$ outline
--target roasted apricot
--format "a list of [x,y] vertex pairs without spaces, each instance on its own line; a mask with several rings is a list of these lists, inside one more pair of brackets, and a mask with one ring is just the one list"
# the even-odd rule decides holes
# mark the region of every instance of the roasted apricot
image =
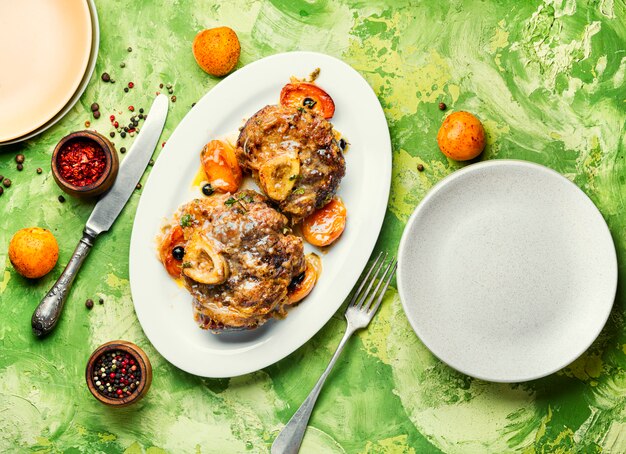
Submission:
[[317,210],[304,219],[302,226],[302,232],[306,241],[315,246],[321,247],[330,245],[342,234],[345,228],[347,211],[344,204],[340,199],[335,197],[330,202],[320,209]]
[[331,96],[325,91],[316,85],[310,83],[302,82],[300,83],[291,83],[284,86],[280,94],[280,104],[284,106],[305,109],[309,110],[322,116],[326,119],[332,118],[335,110],[335,105]]
[[8,251],[10,260],[16,271],[24,277],[33,279],[42,277],[52,270],[57,262],[58,258],[59,250],[58,244],[54,236],[49,230],[37,227],[20,229],[15,233],[10,242]]
[[240,55],[240,43],[234,30],[228,27],[218,27],[200,31],[196,36],[193,42],[192,49],[195,60],[202,69],[209,74],[216,76],[223,76],[231,72],[236,65]]
[[[169,274],[174,278],[180,278],[182,270],[182,259],[184,255],[185,240],[182,227],[179,224],[169,230],[161,243],[159,251],[160,259]],[[182,248],[182,255],[180,248]]]
[[445,119],[440,128],[437,137],[437,142],[442,153],[453,160],[462,161],[470,160],[476,158],[483,150],[485,146],[485,132],[482,123],[473,114],[463,111],[459,111],[451,114]]
[[201,162],[209,183],[211,184],[212,188],[219,192],[236,192],[242,180],[242,173],[236,157],[234,149],[226,142],[219,140],[213,140],[205,146],[201,152]]
[[294,304],[305,298],[313,289],[321,272],[321,259],[315,254],[307,254],[305,258],[306,262],[306,267],[304,273],[300,276],[292,281],[288,289],[288,300],[289,304]]

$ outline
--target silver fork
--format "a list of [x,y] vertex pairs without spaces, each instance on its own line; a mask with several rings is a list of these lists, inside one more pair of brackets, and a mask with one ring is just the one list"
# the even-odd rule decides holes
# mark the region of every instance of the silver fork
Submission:
[[[381,252],[363,279],[346,310],[345,315],[347,322],[346,331],[326,369],[308,396],[283,429],[273,443],[271,449],[271,454],[298,454],[314,405],[327,378],[350,337],[359,329],[367,327],[376,313],[382,301],[387,288],[396,270],[397,264],[394,256],[385,265],[388,255]],[[377,286],[373,286],[378,279]]]

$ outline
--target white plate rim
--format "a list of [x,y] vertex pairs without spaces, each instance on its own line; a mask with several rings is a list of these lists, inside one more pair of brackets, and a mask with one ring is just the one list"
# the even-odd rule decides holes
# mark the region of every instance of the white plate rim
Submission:
[[[326,325],[349,294],[367,262],[376,244],[386,214],[390,189],[392,163],[391,142],[387,122],[380,102],[369,84],[354,68],[336,57],[320,53],[307,51],[297,51],[277,54],[252,62],[221,81],[207,93],[195,106],[209,102],[219,87],[234,87],[242,74],[251,72],[261,65],[271,65],[279,61],[291,62],[295,59],[307,60],[307,64],[314,68],[320,66],[324,72],[323,62],[327,61],[339,66],[352,75],[370,99],[371,114],[376,118],[377,130],[384,145],[379,151],[381,155],[380,178],[375,204],[367,220],[369,241],[354,252],[356,259],[346,271],[343,286],[335,289],[332,298],[336,303],[332,311],[324,314],[323,320],[296,334],[296,340],[284,345],[280,344],[273,351],[271,357],[228,368],[224,370],[210,370],[197,363],[191,364],[173,355],[170,346],[161,344],[158,338],[145,325],[148,316],[144,312],[143,306],[137,302],[141,297],[138,276],[142,270],[134,258],[141,227],[141,215],[146,208],[143,202],[151,186],[158,177],[159,167],[158,159],[149,177],[137,209],[131,237],[129,264],[129,275],[132,297],[136,313],[145,335],[159,353],[167,360],[178,368],[195,375],[216,378],[234,377],[257,371],[277,362],[297,350]],[[186,120],[194,111],[190,111],[179,124],[168,140],[161,154],[168,156],[168,150],[173,150]]]
[[[618,268],[617,255],[613,238],[606,221],[597,207],[585,192],[574,183],[553,169],[543,165],[529,161],[512,159],[495,159],[471,164],[450,174],[435,184],[417,206],[409,218],[405,226],[398,250],[398,262],[397,285],[402,306],[410,325],[418,338],[428,349],[431,353],[446,365],[466,375],[482,380],[500,383],[519,383],[539,379],[559,371],[580,357],[593,343],[597,338],[606,324],[613,307],[618,285]],[[601,323],[595,328],[593,336],[582,350],[563,360],[550,369],[538,374],[525,377],[491,377],[478,374],[454,364],[450,361],[441,357],[433,349],[432,345],[420,335],[420,328],[418,322],[409,315],[408,304],[409,298],[404,289],[403,274],[402,270],[405,263],[405,252],[409,241],[408,234],[419,215],[436,194],[455,180],[468,173],[472,173],[485,167],[503,167],[506,166],[516,166],[527,167],[544,172],[567,183],[577,192],[593,206],[602,221],[604,235],[611,246],[611,280],[613,284],[610,294],[614,297],[605,304]]]

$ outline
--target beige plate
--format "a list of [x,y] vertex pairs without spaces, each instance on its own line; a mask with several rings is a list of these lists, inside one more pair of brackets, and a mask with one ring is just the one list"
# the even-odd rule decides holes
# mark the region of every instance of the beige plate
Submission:
[[0,88],[0,142],[7,141],[24,135],[44,124],[66,105],[78,87],[87,67],[92,43],[92,26],[88,4],[85,0],[44,1],[38,0],[21,0],[17,2],[0,2]]

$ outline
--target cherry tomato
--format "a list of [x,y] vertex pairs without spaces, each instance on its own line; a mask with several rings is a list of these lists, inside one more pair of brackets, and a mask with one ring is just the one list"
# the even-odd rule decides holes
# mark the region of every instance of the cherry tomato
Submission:
[[303,220],[302,231],[305,239],[311,244],[315,246],[327,246],[334,242],[344,231],[346,222],[346,210],[345,206],[341,200],[337,198],[333,198],[328,204],[313,213]]
[[307,109],[311,111],[319,114],[326,119],[332,118],[335,110],[335,105],[333,100],[329,94],[315,84],[301,82],[303,83],[288,84],[281,89],[280,100],[280,104],[284,106]]
[[228,143],[218,140],[211,140],[203,149],[201,153],[201,162],[208,181],[215,190],[219,192],[237,192],[242,179],[242,173],[236,158],[235,151]]
[[173,250],[177,247],[184,247],[186,242],[185,241],[181,225],[177,225],[171,229],[163,240],[160,247],[160,258],[168,273],[174,278],[178,278],[181,276],[182,268],[182,260],[175,259]]
[[289,304],[294,304],[305,298],[313,289],[321,272],[321,261],[317,255],[313,254],[308,254],[306,257],[306,267],[303,275],[294,280],[289,287],[288,296],[288,300]]

